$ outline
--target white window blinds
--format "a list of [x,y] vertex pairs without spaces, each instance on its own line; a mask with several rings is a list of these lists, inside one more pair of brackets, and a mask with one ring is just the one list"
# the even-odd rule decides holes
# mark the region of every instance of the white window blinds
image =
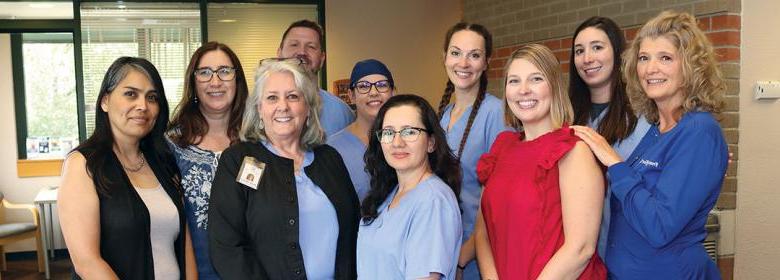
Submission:
[[283,33],[290,24],[301,19],[307,19],[317,21],[317,5],[285,4],[226,3],[209,3],[207,12],[208,20],[208,40],[221,42],[227,44],[238,56],[242,64],[247,80],[250,93],[254,88],[254,71],[260,59],[272,57],[276,57],[277,50]]
[[86,123],[88,136],[94,130],[94,116],[96,100],[105,71],[115,59],[121,56],[136,56],[148,59],[156,66],[162,78],[171,113],[173,112],[181,97],[186,67],[191,55],[201,44],[200,15],[198,3],[129,3],[120,1],[120,3],[81,3],[81,29]]

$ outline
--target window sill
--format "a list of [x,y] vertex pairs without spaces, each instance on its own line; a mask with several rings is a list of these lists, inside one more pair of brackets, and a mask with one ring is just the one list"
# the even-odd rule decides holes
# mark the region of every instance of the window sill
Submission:
[[51,159],[47,160],[17,160],[17,174],[19,178],[28,177],[60,176],[63,162],[63,159]]

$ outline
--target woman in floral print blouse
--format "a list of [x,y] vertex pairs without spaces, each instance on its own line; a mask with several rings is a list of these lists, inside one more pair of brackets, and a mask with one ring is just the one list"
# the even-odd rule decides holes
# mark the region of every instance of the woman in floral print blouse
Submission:
[[208,42],[195,51],[188,66],[185,77],[184,93],[169,128],[169,143],[173,150],[181,173],[184,196],[185,214],[195,253],[195,259],[200,279],[219,279],[211,264],[208,253],[207,218],[212,180],[216,171],[219,157],[222,151],[232,144],[238,142],[238,133],[248,93],[246,79],[239,60],[235,53],[226,45],[216,42]]

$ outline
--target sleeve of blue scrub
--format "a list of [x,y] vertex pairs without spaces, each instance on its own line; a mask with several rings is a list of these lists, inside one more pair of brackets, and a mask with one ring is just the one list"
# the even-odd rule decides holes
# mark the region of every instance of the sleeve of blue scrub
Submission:
[[406,279],[417,279],[427,277],[433,272],[443,274],[442,279],[454,279],[454,275],[451,275],[454,271],[461,244],[462,233],[460,211],[454,196],[448,197],[445,192],[435,191],[428,202],[420,205],[415,211],[409,230],[408,238],[404,250],[405,261],[404,274]]
[[673,240],[694,216],[713,192],[718,192],[722,182],[727,160],[726,149],[719,126],[699,127],[695,126],[687,127],[676,143],[670,144],[665,162],[655,188],[647,185],[643,177],[625,162],[612,165],[608,170],[613,195],[617,198],[623,209],[623,215],[632,228],[656,248],[663,247]]
[[505,124],[503,102],[499,99],[495,98],[496,102],[492,102],[488,108],[488,115],[485,129],[486,133],[485,137],[487,137],[486,142],[489,148],[493,144],[499,133],[512,129]]
[[320,90],[319,93],[321,101],[321,107],[319,113],[320,124],[325,131],[325,135],[329,136],[345,128],[355,120],[355,116],[350,107],[340,99],[334,95],[324,90]]

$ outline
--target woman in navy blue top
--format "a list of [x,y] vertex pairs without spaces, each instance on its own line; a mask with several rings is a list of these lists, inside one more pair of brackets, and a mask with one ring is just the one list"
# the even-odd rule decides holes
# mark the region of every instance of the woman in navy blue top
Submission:
[[691,15],[667,11],[648,21],[638,33],[637,37],[623,56],[623,71],[632,105],[637,113],[645,116],[652,125],[630,158],[622,159],[601,136],[590,128],[580,126],[574,127],[577,133],[591,148],[602,163],[608,167],[608,177],[611,187],[611,221],[606,261],[611,279],[720,279],[719,271],[701,244],[706,234],[705,225],[708,213],[716,203],[728,162],[727,147],[719,125],[713,116],[722,106],[721,95],[725,88],[712,46]]

